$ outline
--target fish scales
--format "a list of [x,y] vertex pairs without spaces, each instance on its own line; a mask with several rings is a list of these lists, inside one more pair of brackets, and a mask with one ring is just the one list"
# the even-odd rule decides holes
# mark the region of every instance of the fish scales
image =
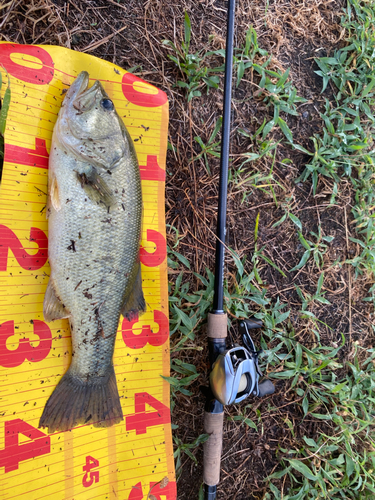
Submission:
[[146,310],[142,291],[139,258],[139,248],[142,212],[142,200],[139,167],[131,138],[99,81],[88,89],[88,73],[82,72],[68,91],[54,129],[49,164],[49,198],[47,210],[49,219],[49,255],[51,274],[44,301],[44,315],[47,320],[68,317],[72,335],[72,360],[69,368],[48,401],[40,421],[40,427],[48,427],[49,432],[69,429],[76,425],[89,422],[97,426],[113,425],[123,419],[112,361],[117,329],[121,312],[130,319],[137,313]]

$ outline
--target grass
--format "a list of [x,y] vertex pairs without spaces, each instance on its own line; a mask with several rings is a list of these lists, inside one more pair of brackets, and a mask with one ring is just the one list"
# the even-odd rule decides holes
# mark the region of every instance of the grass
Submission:
[[[316,303],[330,305],[324,290],[324,257],[334,236],[323,235],[321,227],[307,236],[300,219],[293,214],[293,197],[287,197],[280,205],[285,214],[272,226],[277,228],[288,219],[296,226],[303,254],[298,264],[288,271],[280,269],[264,252],[265,247],[258,248],[259,213],[256,220],[250,272],[245,270],[245,259],[231,252],[235,271],[225,285],[225,304],[231,318],[245,318],[253,315],[263,321],[261,368],[271,379],[286,381],[304,420],[314,421],[319,431],[313,436],[299,435],[287,416],[282,423],[289,429],[292,440],[289,447],[278,446],[279,468],[267,478],[268,491],[263,498],[272,500],[370,499],[375,497],[375,445],[374,438],[375,396],[375,350],[353,342],[350,361],[341,355],[346,338],[330,346],[321,344],[319,329],[321,322],[310,309]],[[358,275],[366,273],[373,277],[375,269],[374,184],[375,150],[373,140],[375,118],[372,113],[375,100],[375,8],[371,3],[349,0],[341,22],[347,33],[347,46],[335,51],[334,56],[317,59],[318,75],[322,77],[323,92],[329,84],[334,91],[334,99],[326,102],[322,113],[323,133],[310,138],[315,150],[310,151],[293,141],[292,132],[280,113],[297,115],[296,104],[304,102],[290,82],[288,70],[283,73],[268,69],[273,57],[258,46],[255,30],[251,27],[247,32],[245,46],[235,51],[235,64],[238,86],[250,70],[260,78],[255,97],[260,98],[273,110],[273,119],[264,121],[254,135],[243,129],[237,132],[252,142],[252,151],[243,155],[244,160],[238,168],[231,167],[230,180],[234,185],[248,190],[263,189],[278,205],[272,168],[268,174],[247,171],[248,165],[267,157],[274,161],[278,143],[269,138],[269,134],[277,125],[291,146],[311,157],[297,182],[304,182],[311,178],[314,196],[323,175],[332,181],[331,204],[337,196],[342,178],[350,179],[355,193],[355,204],[352,210],[358,237],[351,240],[361,247],[360,255],[339,264],[350,263]],[[170,291],[171,311],[171,333],[181,337],[175,343],[174,350],[181,350],[191,343],[205,320],[212,303],[214,275],[207,268],[205,277],[192,272],[200,283],[199,290],[192,291],[193,286],[182,270]],[[267,287],[261,277],[260,263],[274,267],[282,275],[303,269],[312,259],[318,271],[315,293],[295,286],[301,304],[297,319],[310,331],[311,343],[302,342],[293,325],[290,309],[280,301],[272,302],[267,295]],[[230,421],[246,426],[253,432],[262,432],[262,412],[248,404],[230,417]],[[174,367],[172,391],[183,390],[198,377],[192,365],[186,366],[181,362]],[[169,253],[173,268],[191,267],[174,248]],[[212,136],[207,145],[198,140],[203,156],[213,146],[218,147]],[[180,440],[176,445],[179,458],[184,446]],[[375,284],[366,299],[375,300]],[[277,412],[277,408],[268,408],[268,413]],[[216,55],[224,56],[224,51],[215,51]],[[210,173],[206,157],[206,170]]]
[[316,73],[323,78],[323,90],[330,84],[334,92],[333,102],[326,101],[325,111],[320,114],[324,123],[323,134],[312,137],[314,151],[310,152],[298,145],[294,146],[311,157],[299,180],[304,181],[311,177],[315,194],[319,180],[323,176],[332,179],[334,184],[333,191],[337,190],[342,178],[348,178],[352,184],[355,194],[355,204],[352,210],[359,238],[352,240],[362,248],[360,255],[347,261],[355,268],[356,275],[366,272],[373,276],[375,269],[375,230],[373,220],[374,192],[373,177],[375,173],[375,154],[373,138],[375,131],[375,118],[372,112],[375,101],[375,27],[375,7],[372,2],[360,2],[356,0],[348,0],[347,7],[341,22],[347,33],[347,46],[335,51],[332,57],[323,57],[316,60],[319,69]]
[[194,53],[190,53],[191,37],[191,22],[188,13],[185,11],[184,26],[184,39],[179,46],[168,40],[163,40],[163,45],[172,51],[168,55],[169,59],[174,62],[185,80],[177,80],[177,85],[181,88],[185,89],[188,103],[195,97],[201,97],[201,89],[205,87],[208,93],[210,88],[218,88],[220,79],[217,75],[211,74],[222,70],[222,68],[210,68],[205,65],[205,59],[212,53],[204,53],[200,51]]
[[0,181],[1,179],[2,169],[4,158],[4,137],[6,124],[6,120],[10,104],[11,95],[10,86],[10,82],[8,79],[8,85],[6,89],[2,98],[1,97],[2,88],[3,84],[1,70],[0,72]]

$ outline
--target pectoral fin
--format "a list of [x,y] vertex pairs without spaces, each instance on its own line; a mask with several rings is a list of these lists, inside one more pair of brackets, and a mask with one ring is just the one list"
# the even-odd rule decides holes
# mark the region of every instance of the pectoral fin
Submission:
[[59,195],[59,191],[56,177],[54,175],[51,177],[48,196],[47,203],[47,219],[49,215],[52,207],[57,211],[61,210],[61,205]]
[[140,263],[138,271],[131,293],[127,296],[121,311],[121,314],[129,320],[129,321],[133,319],[138,312],[145,312],[146,308],[146,304],[143,293],[142,288],[141,265],[140,267]]
[[58,297],[54,288],[52,279],[50,277],[47,287],[44,299],[43,308],[43,314],[46,321],[52,321],[58,319],[68,318],[71,314],[67,310],[64,305]]
[[115,200],[108,185],[98,173],[94,167],[91,167],[88,171],[81,173],[77,172],[77,177],[80,182],[82,187],[90,200],[97,203],[102,202],[105,206],[110,207],[115,204]]

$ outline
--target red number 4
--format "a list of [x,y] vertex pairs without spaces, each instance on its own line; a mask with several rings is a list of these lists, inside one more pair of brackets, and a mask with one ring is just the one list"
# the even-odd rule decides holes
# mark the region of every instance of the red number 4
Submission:
[[[136,430],[137,435],[146,433],[148,427],[150,427],[170,423],[170,411],[168,407],[146,392],[135,394],[135,415],[126,416],[126,430]],[[151,412],[146,412],[146,404],[154,408],[157,411]]]
[[[5,439],[5,448],[0,451],[0,467],[5,467],[5,473],[17,470],[21,461],[29,460],[50,453],[50,437],[20,419],[15,419],[10,421],[6,421],[4,429]],[[30,440],[19,444],[18,435],[21,434]]]
[[95,481],[96,484],[99,480],[99,471],[97,471],[91,472],[91,469],[99,466],[99,461],[90,456],[86,456],[86,465],[82,467],[85,474],[83,477],[82,482],[82,483],[84,487],[88,487],[92,485]]

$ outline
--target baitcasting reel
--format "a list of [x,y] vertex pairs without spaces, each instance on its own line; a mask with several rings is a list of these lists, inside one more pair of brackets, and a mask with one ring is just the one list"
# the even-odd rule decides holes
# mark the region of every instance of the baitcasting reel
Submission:
[[224,405],[227,405],[241,402],[251,394],[261,397],[274,392],[275,388],[270,380],[265,380],[259,384],[259,378],[262,374],[258,366],[258,356],[261,351],[256,351],[255,346],[248,330],[262,327],[262,321],[254,319],[241,320],[240,327],[240,332],[243,336],[244,347],[236,345],[220,354],[214,362],[210,376],[210,385],[215,398]]

